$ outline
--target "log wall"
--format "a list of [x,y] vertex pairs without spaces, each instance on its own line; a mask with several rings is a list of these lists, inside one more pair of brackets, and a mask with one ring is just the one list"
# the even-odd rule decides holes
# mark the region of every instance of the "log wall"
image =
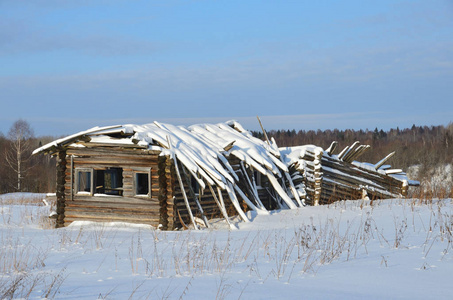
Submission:
[[[117,148],[113,149],[97,148],[71,148],[66,151],[59,152],[63,159],[59,161],[59,176],[61,183],[64,199],[60,202],[61,226],[66,226],[75,221],[123,222],[147,224],[166,230],[171,230],[184,227],[180,220],[187,225],[191,224],[189,214],[176,176],[174,162],[170,156],[161,156],[157,153],[150,153],[146,151]],[[78,169],[105,170],[112,167],[123,168],[122,196],[98,194],[91,195],[84,193],[77,193],[76,178]],[[135,196],[135,172],[143,172],[144,169],[151,169],[151,197]],[[208,219],[222,217],[221,212],[209,189],[205,189],[199,200],[205,215]],[[189,198],[190,207],[194,216],[201,219],[202,215],[194,200],[189,187],[190,183],[183,179],[185,192]],[[227,211],[229,216],[237,215],[226,191],[222,191]],[[241,205],[245,212],[248,208],[242,200]]]
[[[65,193],[64,222],[65,226],[77,220],[112,222],[125,222],[147,224],[158,227],[160,223],[166,229],[173,226],[168,222],[167,209],[167,187],[163,183],[167,184],[166,161],[165,157],[161,159],[158,154],[140,150],[106,149],[71,148],[66,151],[66,161],[71,161],[70,166],[65,171]],[[77,193],[75,185],[77,168],[84,168],[98,170],[106,169],[111,167],[117,167],[123,169],[122,196],[108,195],[90,195]],[[141,172],[151,169],[150,174],[151,184],[149,188],[151,192],[150,196],[135,196],[135,172]]]

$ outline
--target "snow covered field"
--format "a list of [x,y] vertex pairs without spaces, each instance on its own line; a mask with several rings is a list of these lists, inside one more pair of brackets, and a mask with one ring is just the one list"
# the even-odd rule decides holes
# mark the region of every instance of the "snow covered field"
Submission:
[[43,195],[0,195],[0,298],[125,299],[239,299],[364,299],[400,298],[407,299],[451,299],[453,291],[453,231],[452,198],[425,202],[414,199],[397,199],[376,201],[344,201],[328,206],[308,207],[292,210],[276,211],[269,215],[252,216],[252,223],[234,222],[237,229],[230,231],[223,221],[215,222],[215,230],[163,232],[144,226],[119,224],[79,223],[66,228],[54,229],[47,217],[51,208],[40,203]]

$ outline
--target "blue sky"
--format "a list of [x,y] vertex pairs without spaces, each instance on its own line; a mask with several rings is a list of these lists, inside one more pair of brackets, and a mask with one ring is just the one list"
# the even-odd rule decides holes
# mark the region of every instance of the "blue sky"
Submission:
[[236,119],[249,129],[259,129],[256,115],[261,116],[266,129],[363,129],[407,127],[418,125],[446,125],[453,120],[453,2],[444,0],[416,1],[174,1],[90,1],[38,0],[34,1],[0,0],[0,132],[6,134],[14,121],[20,118],[27,120],[38,135],[67,135],[95,126],[158,121],[186,125],[203,122],[217,122]]

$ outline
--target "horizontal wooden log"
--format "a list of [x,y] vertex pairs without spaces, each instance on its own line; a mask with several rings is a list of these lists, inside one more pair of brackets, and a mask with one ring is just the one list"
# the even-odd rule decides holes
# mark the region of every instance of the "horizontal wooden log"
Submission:
[[153,160],[142,159],[138,159],[134,157],[129,158],[107,157],[78,157],[74,159],[74,164],[76,167],[81,164],[88,164],[86,163],[95,164],[99,164],[100,166],[109,164],[122,165],[127,168],[134,170],[136,168],[140,168],[143,170],[152,166],[157,167],[157,161]]
[[70,206],[66,206],[65,211],[65,215],[74,214],[84,213],[102,216],[107,215],[114,215],[119,217],[132,215],[137,217],[148,216],[146,217],[152,216],[158,218],[160,212],[159,208],[151,210],[151,209],[146,210],[142,209],[124,209],[112,208],[108,207],[108,208],[103,207],[101,208],[97,207],[93,207],[77,206],[78,207]]
[[97,215],[77,213],[78,214],[71,214],[65,215],[65,226],[75,221],[82,221],[105,222],[125,222],[129,223],[148,224],[157,227],[159,224],[159,218],[151,217],[141,217],[137,218],[132,215],[130,216],[105,215]]
[[124,156],[140,156],[153,157],[157,159],[161,151],[147,150],[143,150],[141,149],[137,150],[131,149],[113,148],[97,148],[96,149],[90,148],[69,148],[67,151],[67,155],[83,155],[94,156],[98,155],[123,157]]
[[346,174],[354,175],[354,176],[373,181],[382,186],[385,185],[397,186],[401,186],[403,182],[391,176],[377,172],[371,171],[367,169],[355,165],[342,163],[341,162],[329,159],[323,159],[322,163],[325,166],[341,171]]
[[[75,194],[74,197],[74,201],[98,202],[115,203],[149,204],[150,203],[159,203],[158,199],[153,197],[153,198],[131,197],[113,196],[94,196]],[[70,201],[72,200],[68,200],[66,201]]]
[[65,218],[75,218],[73,219],[80,218],[100,219],[109,220],[126,220],[146,222],[158,222],[159,218],[159,215],[149,215],[151,214],[145,215],[132,214],[126,215],[127,214],[120,215],[113,213],[107,213],[97,214],[99,213],[85,212],[69,211],[65,214]]

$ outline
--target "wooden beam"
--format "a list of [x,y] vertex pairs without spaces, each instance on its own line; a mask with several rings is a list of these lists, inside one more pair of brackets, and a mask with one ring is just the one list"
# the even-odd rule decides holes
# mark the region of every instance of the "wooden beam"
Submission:
[[264,128],[258,115],[257,118],[259,122],[260,126],[262,130],[266,140],[269,146],[271,146],[271,144],[266,132],[264,129]]
[[[190,206],[184,187],[179,170],[176,154],[173,156],[177,177],[184,200],[189,216],[191,221],[194,226],[195,230],[199,230],[198,226],[195,221],[191,210]],[[167,134],[167,139],[170,149],[172,151],[172,147],[171,143],[170,138]]]
[[377,163],[374,166],[377,171],[382,165],[384,165],[385,162],[393,156],[396,152],[395,151],[389,154]]
[[206,217],[200,202],[197,198],[195,193],[192,188],[191,184],[191,180],[185,171],[185,169],[183,165],[182,168],[183,174],[187,184],[189,191],[189,192],[194,200],[202,216],[203,221],[206,227],[210,229],[210,225]]

